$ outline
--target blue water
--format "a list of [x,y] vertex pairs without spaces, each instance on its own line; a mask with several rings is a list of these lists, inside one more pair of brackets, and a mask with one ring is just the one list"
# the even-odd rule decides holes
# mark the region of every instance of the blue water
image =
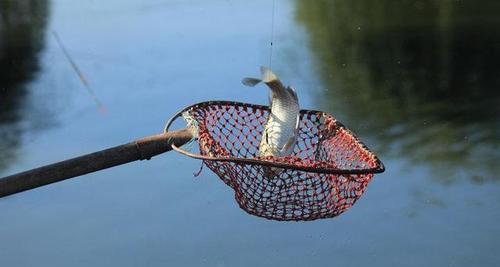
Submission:
[[[348,105],[357,99],[337,89],[348,83],[330,83],[325,73],[330,71],[312,38],[317,37],[299,13],[300,2],[277,0],[272,66],[285,82],[297,88],[302,108],[327,110],[353,129],[383,159],[387,170],[374,178],[363,197],[349,210],[337,218],[304,223],[275,222],[251,216],[238,208],[232,191],[206,168],[198,178],[192,175],[200,166],[200,162],[173,152],[154,158],[91,174],[9,197],[0,200],[0,266],[361,266],[493,266],[499,262],[500,228],[500,186],[497,166],[484,166],[475,161],[460,165],[453,162],[454,153],[428,159],[433,149],[443,149],[432,142],[428,150],[418,149],[424,145],[406,146],[413,135],[430,139],[433,134],[403,130],[404,135],[385,134],[411,128],[412,123],[432,124],[437,134],[449,134],[440,130],[448,118],[408,116],[408,121],[395,119],[375,129]],[[206,100],[230,100],[267,104],[267,92],[263,87],[248,88],[241,85],[241,77],[258,75],[258,66],[269,64],[271,12],[270,1],[202,0],[180,1],[140,0],[86,1],[55,0],[50,2],[41,50],[38,56],[39,69],[23,85],[27,92],[15,113],[15,120],[0,125],[0,129],[14,136],[15,142],[8,143],[8,158],[0,158],[0,176],[6,175],[130,141],[160,132],[167,119],[184,106]],[[99,112],[52,36],[53,31],[57,32],[107,111],[104,115]],[[494,160],[498,146],[498,140],[474,143],[467,152]],[[362,111],[372,113],[381,106],[366,106]],[[377,116],[398,113],[398,108]]]

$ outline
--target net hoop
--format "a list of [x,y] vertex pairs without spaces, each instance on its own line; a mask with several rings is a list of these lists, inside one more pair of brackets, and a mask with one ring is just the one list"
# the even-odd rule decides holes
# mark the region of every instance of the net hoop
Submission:
[[[331,174],[373,174],[385,172],[385,168],[383,164],[367,146],[350,130],[337,120],[335,120],[335,126],[339,129],[343,129],[353,137],[361,149],[373,157],[376,167],[359,169],[349,169],[323,168],[303,166],[299,166],[295,164],[284,163],[258,159],[234,157],[217,157],[192,153],[185,150],[172,144],[173,149],[178,152],[189,157],[205,161],[209,161],[230,162],[280,168],[316,173]],[[269,106],[231,101],[205,101],[185,107],[175,114],[166,124],[164,131],[168,132],[174,121],[181,117],[183,113],[190,110],[204,108],[215,105],[222,106],[234,106],[255,108],[269,111]],[[300,110],[301,117],[308,114],[322,114],[325,116],[332,116],[324,112],[313,110],[304,110]]]

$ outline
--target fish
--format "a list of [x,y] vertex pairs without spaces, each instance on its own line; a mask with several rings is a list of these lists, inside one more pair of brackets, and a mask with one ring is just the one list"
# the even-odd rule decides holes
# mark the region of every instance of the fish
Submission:
[[[285,86],[271,69],[264,67],[260,67],[262,78],[243,78],[242,83],[246,86],[253,87],[262,82],[269,87],[269,104],[271,111],[267,122],[263,131],[262,139],[259,148],[259,157],[266,157],[271,156],[274,157],[283,157],[290,156],[293,152],[295,145],[297,141],[300,117],[300,110],[298,98],[296,91],[292,86]],[[279,168],[274,168],[264,167],[264,173],[267,178],[273,178],[284,170]]]

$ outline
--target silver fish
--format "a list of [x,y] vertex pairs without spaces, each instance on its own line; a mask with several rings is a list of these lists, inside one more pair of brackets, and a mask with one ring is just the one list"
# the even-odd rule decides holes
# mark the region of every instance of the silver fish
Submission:
[[[245,78],[242,82],[244,85],[252,87],[261,82],[265,83],[269,87],[270,91],[269,97],[271,112],[268,120],[263,132],[262,140],[259,147],[259,155],[262,157],[270,156],[277,157],[284,157],[292,154],[297,140],[299,121],[299,114],[300,110],[296,91],[291,86],[285,87],[275,74],[269,68],[261,67],[262,79],[252,78]],[[275,168],[264,168],[265,175],[269,178],[275,177],[283,169]]]

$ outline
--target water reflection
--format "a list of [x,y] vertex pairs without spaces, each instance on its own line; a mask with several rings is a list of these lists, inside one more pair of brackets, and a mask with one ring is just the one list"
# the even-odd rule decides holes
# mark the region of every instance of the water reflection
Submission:
[[371,137],[376,150],[384,157],[404,157],[412,163],[423,163],[432,167],[435,178],[442,182],[451,182],[463,173],[475,183],[499,178],[497,161],[500,157],[499,147],[500,131],[500,64],[500,20],[496,12],[500,7],[500,2],[493,0],[481,1],[480,5],[472,1],[399,1],[297,0],[297,18],[306,28],[310,36],[310,46],[316,59],[317,69],[321,76],[325,90],[317,93],[317,98],[323,108],[337,115],[362,135]]
[[38,55],[44,43],[44,31],[48,14],[48,0],[42,0],[32,1],[26,0],[2,0],[0,3],[0,152],[0,171],[8,165],[15,158],[16,150],[20,144],[20,139],[23,128],[23,111],[26,107],[27,97],[28,93],[25,86],[34,76],[38,68]]

